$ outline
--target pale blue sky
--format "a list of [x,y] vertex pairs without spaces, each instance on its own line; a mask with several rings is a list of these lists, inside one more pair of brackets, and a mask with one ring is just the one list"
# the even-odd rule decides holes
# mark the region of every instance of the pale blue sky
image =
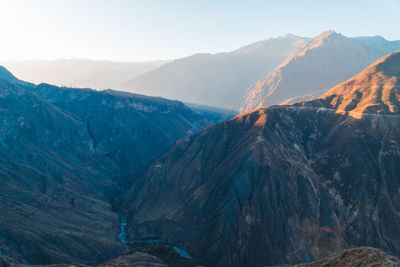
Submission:
[[0,60],[21,59],[33,59],[78,58],[107,59],[123,61],[140,61],[158,59],[178,58],[200,52],[211,52],[229,51],[252,42],[289,33],[312,37],[327,29],[333,29],[347,36],[380,35],[390,40],[400,40],[400,0],[375,0],[297,1],[282,0],[276,1],[226,0],[71,0],[0,0]]

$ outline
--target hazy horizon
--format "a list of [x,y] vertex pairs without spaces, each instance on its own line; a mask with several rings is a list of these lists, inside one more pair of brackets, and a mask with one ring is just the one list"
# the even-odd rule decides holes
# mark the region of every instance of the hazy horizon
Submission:
[[[119,0],[110,2],[105,0],[94,1],[62,0],[55,1],[41,0],[34,1],[24,0],[1,0],[0,21],[0,29],[6,42],[0,43],[0,61],[19,60],[37,60],[80,59],[140,62],[158,60],[169,60],[183,57],[198,53],[214,53],[230,51],[248,44],[289,33],[297,36],[312,37],[326,30],[333,30],[349,37],[379,35],[388,40],[400,40],[398,15],[400,11],[400,0],[370,1],[353,1],[349,3],[342,1],[316,3],[312,1],[297,2],[288,0],[279,2],[261,1],[204,1],[200,2],[171,0],[167,1],[156,0],[149,2]],[[370,19],[378,15],[380,20]],[[380,16],[384,12],[386,16]]]

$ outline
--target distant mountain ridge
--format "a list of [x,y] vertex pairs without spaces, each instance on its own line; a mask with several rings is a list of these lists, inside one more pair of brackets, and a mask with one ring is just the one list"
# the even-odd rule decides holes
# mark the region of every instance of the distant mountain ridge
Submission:
[[318,97],[331,87],[340,82],[349,78],[357,73],[379,58],[389,53],[394,52],[400,49],[400,41],[387,41],[380,37],[370,37],[348,38],[333,31],[326,31],[307,43],[307,44],[292,55],[271,73],[260,80],[254,85],[247,90],[246,95],[241,108],[242,112],[258,108],[267,105],[278,104],[282,103],[287,104],[312,99]]
[[352,38],[359,42],[373,50],[377,52],[377,54],[381,57],[396,51],[399,50],[400,44],[400,40],[394,41],[389,41],[384,38],[380,36],[372,36],[370,37],[356,37]]
[[161,96],[173,99],[177,99],[187,102],[218,107],[228,109],[238,110],[244,90],[261,77],[273,70],[278,65],[290,54],[295,51],[306,42],[308,38],[287,35],[279,38],[272,38],[246,46],[231,52],[214,54],[198,54],[173,61],[164,65],[159,68],[139,76],[125,83],[122,87],[123,90],[150,95]]
[[38,60],[10,61],[0,62],[18,76],[24,80],[37,84],[42,83],[46,83],[63,86],[82,88],[91,88],[99,90],[108,89],[118,89],[120,84],[129,79],[136,76],[156,68],[168,62],[168,60],[164,60],[144,62],[119,62],[104,60],[74,59],[59,59],[55,60]]
[[231,53],[236,54],[246,55],[261,56],[272,56],[281,55],[285,57],[289,56],[298,48],[302,47],[310,38],[297,36],[291,34],[287,34],[276,38],[270,38],[266,40],[256,42],[242,47],[231,52]]
[[400,41],[388,41],[379,36],[360,37],[348,38],[332,31],[327,31],[313,39],[289,34],[275,38],[271,38],[250,44],[229,52],[214,54],[201,53],[171,61],[129,62],[114,62],[105,60],[63,59],[52,61],[33,60],[1,62],[26,80],[36,83],[46,83],[72,87],[120,90],[154,96],[159,96],[191,103],[239,111],[247,111],[264,105],[277,104],[288,104],[312,99],[318,97],[327,89],[357,73],[377,59],[400,49]]

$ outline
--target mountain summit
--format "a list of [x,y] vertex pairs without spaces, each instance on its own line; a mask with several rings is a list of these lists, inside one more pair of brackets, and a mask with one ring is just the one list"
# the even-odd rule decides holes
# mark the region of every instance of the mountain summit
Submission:
[[400,51],[397,51],[378,60],[363,71],[350,79],[341,83],[330,90],[320,97],[317,101],[325,102],[324,105],[330,108],[334,108],[339,112],[348,112],[354,116],[359,117],[368,114],[377,114],[400,115]]
[[275,56],[279,55],[288,57],[289,56],[298,49],[304,45],[311,39],[290,34],[285,35],[274,38],[271,38],[250,44],[242,47],[231,52],[237,54],[245,55],[262,56]]
[[292,36],[286,36],[278,38],[272,38],[251,44],[230,52],[214,54],[197,54],[187,57],[175,60],[160,67],[137,77],[123,84],[122,88],[127,91],[182,100],[182,101],[236,110],[240,107],[242,97],[246,89],[253,84],[259,79],[269,73],[282,63],[288,56],[301,47],[309,40],[306,38]]
[[336,84],[351,77],[361,71],[376,60],[385,55],[381,52],[387,50],[394,52],[400,49],[400,43],[396,42],[390,42],[383,39],[378,42],[373,42],[366,38],[349,38],[330,30],[321,34],[313,39],[291,56],[273,71],[247,90],[245,100],[242,105],[241,111],[247,111],[267,105],[293,103],[314,98],[319,96]]

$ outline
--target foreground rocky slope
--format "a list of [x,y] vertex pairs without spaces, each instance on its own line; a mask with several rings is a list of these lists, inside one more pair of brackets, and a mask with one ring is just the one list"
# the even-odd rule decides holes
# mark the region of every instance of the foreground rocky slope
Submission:
[[389,255],[377,249],[368,247],[362,247],[360,248],[350,249],[336,255],[322,259],[322,260],[310,263],[300,264],[296,265],[296,267],[357,267],[371,267],[375,266],[388,267],[395,267],[400,266],[400,260],[397,258]]
[[400,96],[400,53],[395,53],[376,62],[363,73],[331,90],[318,100],[292,105],[266,107],[240,115],[231,120],[207,129],[193,136],[182,139],[149,166],[125,195],[125,210],[128,222],[127,229],[129,239],[156,237],[176,244],[210,264],[218,266],[259,266],[309,262],[341,251],[345,248],[364,246],[378,247],[398,257],[400,245],[400,136],[399,102]]
[[137,172],[155,157],[178,139],[195,132],[208,125],[207,121],[194,113],[180,102],[110,91],[98,92],[91,90],[71,89],[61,88],[44,84],[36,86],[21,82],[6,71],[0,82],[0,182],[2,186],[0,193],[0,256],[20,264],[24,263],[37,264],[78,262],[88,264],[103,262],[124,253],[125,249],[119,243],[118,236],[120,229],[119,218],[110,202],[121,186],[127,182],[127,170],[131,174]]
[[332,87],[336,84],[353,76],[365,68],[374,61],[383,56],[396,51],[400,49],[400,42],[396,41],[388,41],[379,37],[370,37],[348,38],[333,31],[326,31],[309,42],[268,75],[261,79],[247,90],[245,98],[240,111],[247,111],[267,105],[278,104],[282,103],[287,104],[312,99],[321,95],[328,89]]

